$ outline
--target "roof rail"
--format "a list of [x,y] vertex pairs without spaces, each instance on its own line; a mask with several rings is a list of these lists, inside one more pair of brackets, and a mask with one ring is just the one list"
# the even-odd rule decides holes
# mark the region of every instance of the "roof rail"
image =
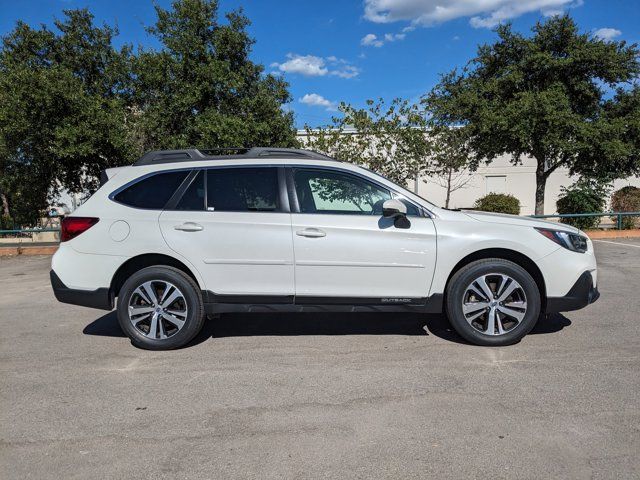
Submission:
[[320,160],[337,161],[336,159],[314,151],[301,149],[266,147],[255,147],[251,148],[239,147],[231,148],[191,149],[151,151],[147,153],[134,163],[134,166],[191,161],[219,159],[242,159],[272,157],[307,158]]
[[148,165],[162,163],[169,163],[183,161],[190,161],[203,159],[204,155],[197,149],[186,149],[182,150],[172,150],[152,151],[147,153],[134,163],[133,166]]

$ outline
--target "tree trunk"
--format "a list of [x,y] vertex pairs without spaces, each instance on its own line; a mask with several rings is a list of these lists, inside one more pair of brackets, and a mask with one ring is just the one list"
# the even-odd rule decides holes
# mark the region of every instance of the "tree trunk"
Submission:
[[446,195],[445,208],[449,208],[450,199],[451,193],[451,185],[452,171],[450,168],[448,172],[447,183],[447,190]]
[[8,199],[4,193],[0,193],[0,196],[2,204],[2,216],[7,217],[11,216],[10,215]]
[[545,190],[547,177],[547,173],[545,170],[545,160],[538,160],[538,165],[536,171],[536,180],[535,203],[535,215],[544,215]]

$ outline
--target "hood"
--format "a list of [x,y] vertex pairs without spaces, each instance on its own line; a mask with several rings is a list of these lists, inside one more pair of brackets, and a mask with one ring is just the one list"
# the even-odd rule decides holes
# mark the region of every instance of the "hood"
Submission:
[[463,210],[462,213],[475,220],[484,222],[522,226],[545,228],[549,228],[574,233],[580,233],[580,230],[574,227],[564,224],[556,222],[552,222],[530,217],[495,213],[470,210]]

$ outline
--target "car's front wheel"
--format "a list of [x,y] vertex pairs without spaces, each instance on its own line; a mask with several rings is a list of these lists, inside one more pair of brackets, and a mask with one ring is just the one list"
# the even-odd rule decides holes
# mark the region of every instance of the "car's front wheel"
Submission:
[[520,266],[508,260],[494,258],[475,261],[458,270],[450,280],[446,294],[446,311],[451,324],[462,337],[475,344],[490,346],[501,346],[516,343],[532,329],[539,318],[541,306],[541,296],[536,283],[529,273]]
[[197,335],[203,326],[204,316],[202,294],[194,280],[179,269],[167,266],[155,266],[145,268],[135,273],[125,282],[118,295],[117,315],[121,328],[129,337],[133,344],[141,348],[153,350],[162,350],[178,348],[185,345]]

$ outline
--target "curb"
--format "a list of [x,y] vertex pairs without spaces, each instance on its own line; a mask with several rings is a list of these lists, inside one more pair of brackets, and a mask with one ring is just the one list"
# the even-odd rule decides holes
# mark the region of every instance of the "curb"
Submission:
[[20,246],[16,247],[0,247],[0,256],[6,256],[29,255],[53,255],[59,247],[56,246]]
[[627,230],[587,230],[585,233],[592,239],[601,239],[624,238],[640,238],[640,229],[631,229]]

